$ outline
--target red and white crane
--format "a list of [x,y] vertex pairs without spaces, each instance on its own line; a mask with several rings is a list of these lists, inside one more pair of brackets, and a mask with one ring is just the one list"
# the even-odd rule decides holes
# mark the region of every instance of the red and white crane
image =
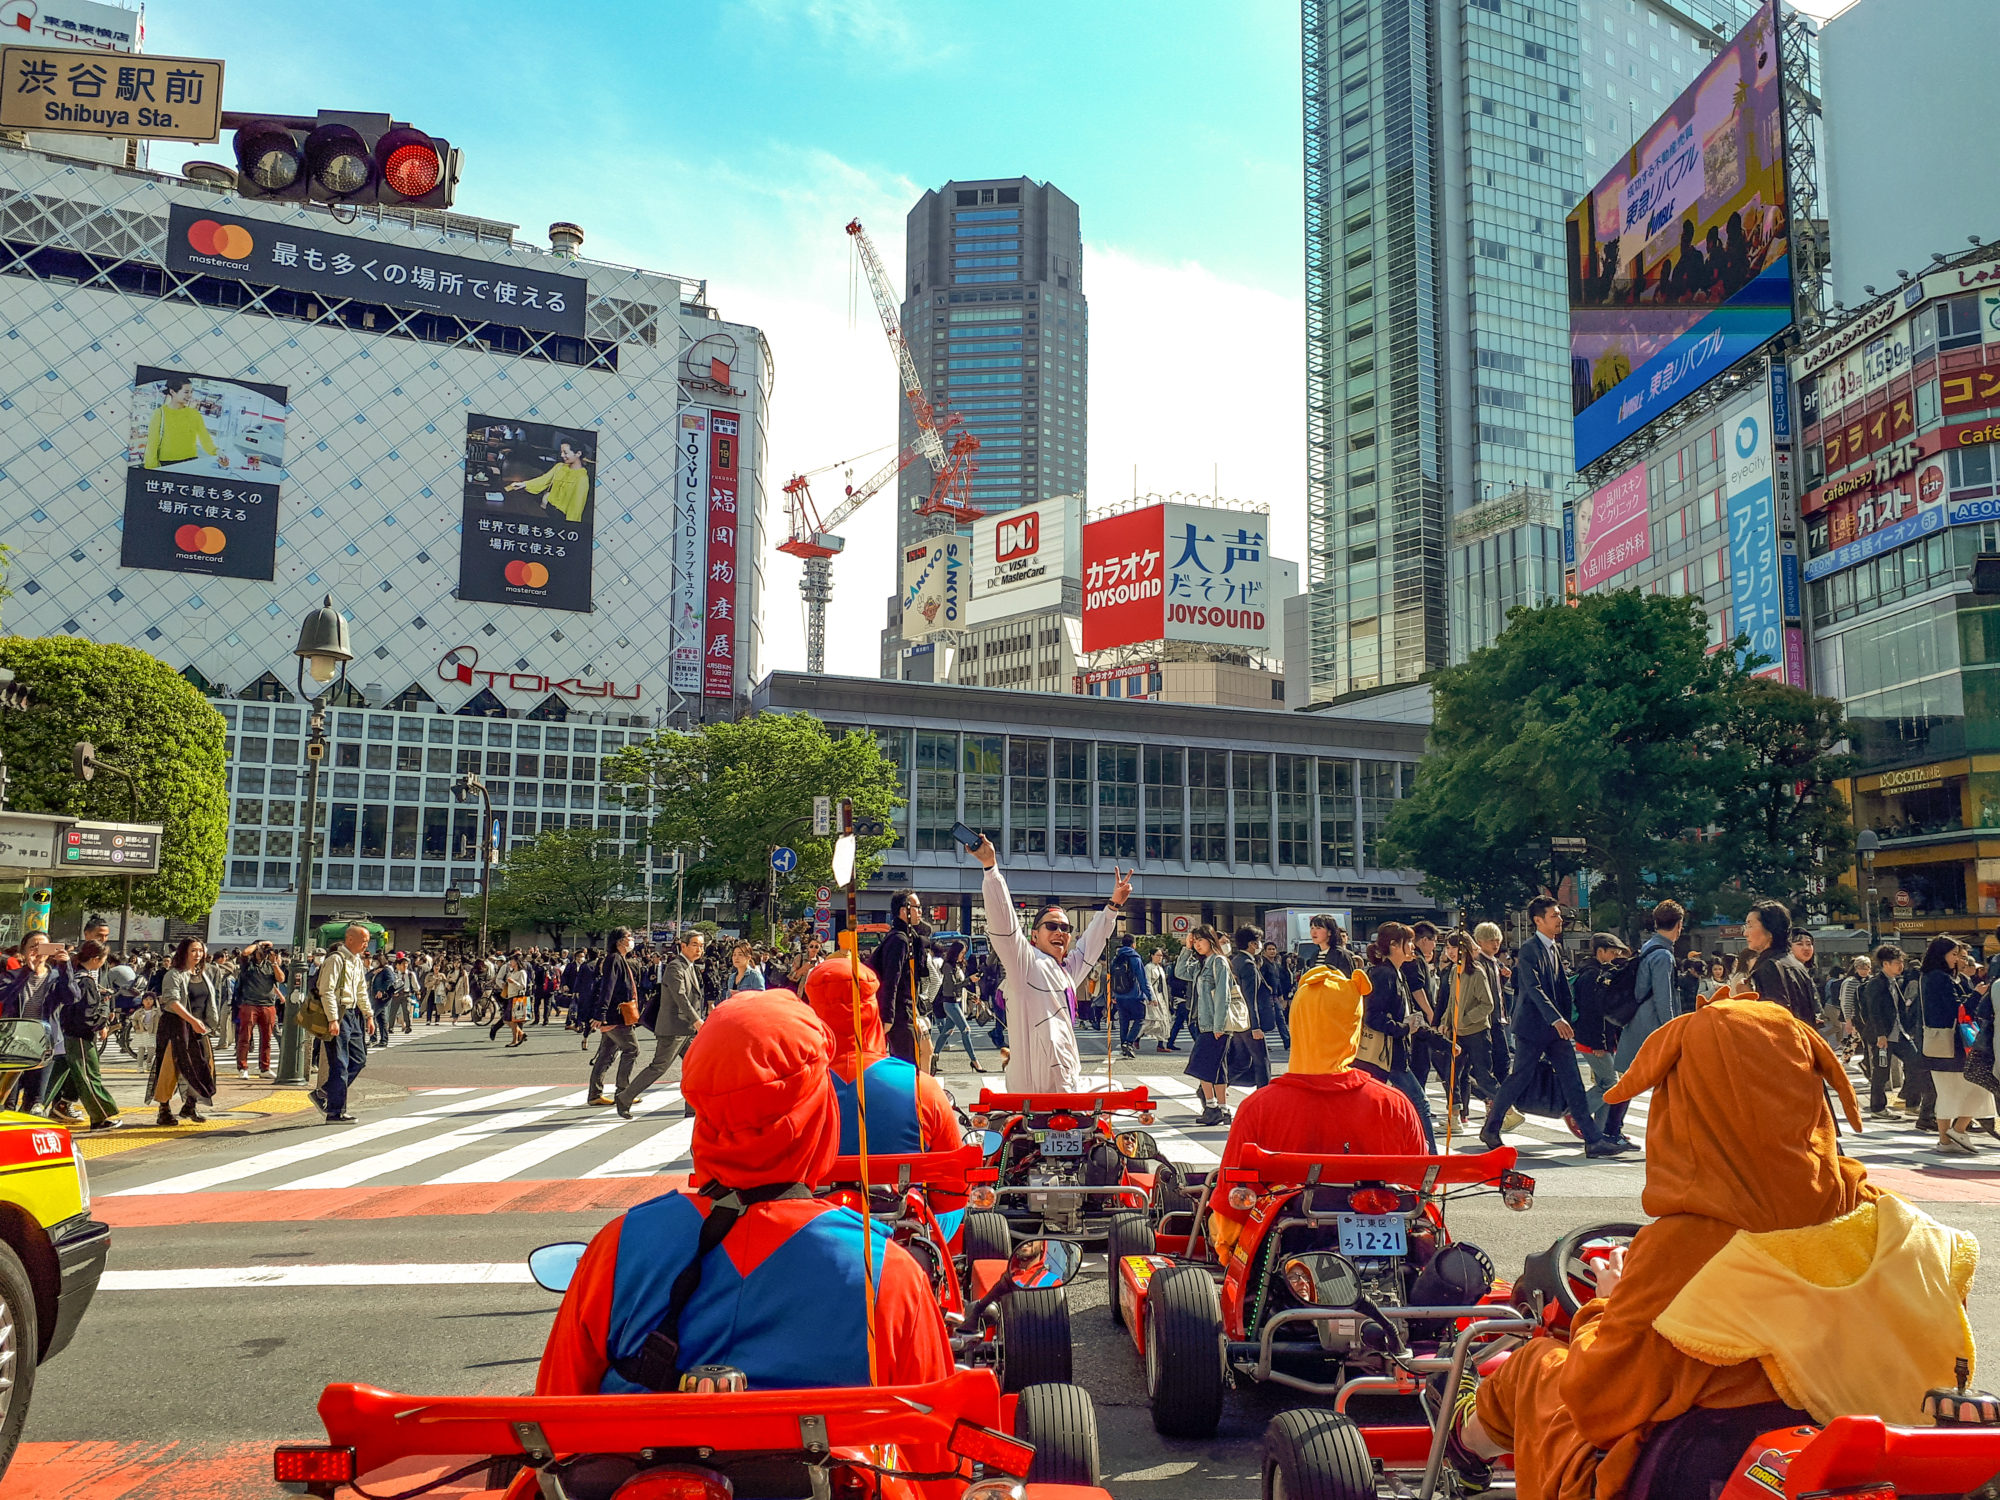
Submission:
[[835,530],[921,454],[933,472],[932,486],[917,513],[963,524],[984,514],[970,499],[969,482],[976,469],[977,437],[959,428],[960,417],[948,412],[940,416],[926,396],[915,360],[902,331],[898,306],[886,270],[858,218],[846,226],[866,273],[878,313],[898,366],[903,391],[917,426],[917,439],[859,486],[849,486],[833,509],[821,517],[809,490],[809,474],[796,475],[784,485],[789,515],[789,536],[778,549],[805,561],[801,592],[807,611],[807,670],[815,675],[824,671],[825,614],[831,595],[830,559],[845,547]]

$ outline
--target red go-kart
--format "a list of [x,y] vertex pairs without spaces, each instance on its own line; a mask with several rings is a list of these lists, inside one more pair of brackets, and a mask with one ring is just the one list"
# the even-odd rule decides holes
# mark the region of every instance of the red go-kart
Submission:
[[1142,1083],[1130,1089],[1069,1094],[981,1093],[968,1117],[983,1132],[988,1161],[997,1171],[995,1213],[967,1222],[968,1254],[982,1254],[998,1246],[1001,1229],[1094,1242],[1106,1237],[1111,1216],[1122,1209],[1143,1209],[1152,1191],[1159,1158],[1152,1137],[1143,1131],[1115,1130],[1112,1116],[1129,1113],[1142,1125],[1153,1123],[1154,1101]]
[[[1822,1428],[1808,1424],[1767,1427],[1769,1408],[1692,1412],[1653,1431],[1626,1493],[1626,1500],[1678,1500],[1697,1493],[1723,1500],[1898,1500],[1988,1500],[2000,1475],[2000,1400],[1963,1389],[1968,1373],[1961,1364],[1959,1388],[1928,1392],[1923,1405],[1937,1427],[1898,1428],[1873,1417],[1839,1417]],[[1263,1442],[1263,1500],[1426,1500],[1465,1492],[1443,1460],[1451,1404],[1427,1400],[1428,1427],[1363,1426],[1348,1416],[1340,1397],[1332,1410],[1303,1408],[1282,1412],[1267,1428]],[[1570,1320],[1594,1291],[1594,1267],[1638,1231],[1634,1224],[1586,1227],[1563,1237],[1548,1251],[1531,1256],[1501,1305],[1489,1305],[1459,1324],[1448,1344],[1428,1357],[1402,1357],[1397,1364],[1407,1378],[1456,1392],[1467,1369],[1488,1374],[1524,1339],[1567,1336]],[[1503,1458],[1478,1494],[1502,1497],[1513,1493],[1509,1463]]]
[[[1493,1285],[1492,1264],[1478,1248],[1451,1239],[1442,1210],[1444,1188],[1499,1192],[1511,1208],[1532,1205],[1533,1181],[1512,1170],[1517,1154],[1507,1147],[1479,1155],[1397,1157],[1275,1153],[1251,1145],[1237,1165],[1210,1173],[1193,1208],[1164,1214],[1156,1228],[1141,1214],[1121,1218],[1111,1230],[1114,1318],[1126,1325],[1142,1357],[1155,1428],[1166,1436],[1212,1437],[1232,1385],[1272,1383],[1334,1399],[1341,1410],[1353,1395],[1416,1397],[1419,1387],[1408,1362],[1433,1357],[1464,1319],[1482,1317]],[[1208,1196],[1219,1192],[1248,1217],[1226,1263],[1219,1261],[1205,1231]]]
[[[986,1217],[993,1220],[995,1168],[985,1165],[981,1145],[970,1141],[954,1152],[869,1156],[869,1205],[884,1233],[911,1252],[929,1275],[959,1363],[993,1367],[1006,1393],[1046,1384],[1067,1384],[1072,1374],[1070,1321],[1064,1285],[1074,1272],[1057,1279],[1046,1274],[1052,1256],[1062,1261],[1074,1247],[1052,1248],[1037,1237],[1014,1244],[1002,1219],[997,1234],[980,1231],[978,1212],[966,1213],[959,1206],[969,1202],[988,1205]],[[825,1176],[826,1196],[859,1212],[862,1174],[858,1157],[838,1158]],[[1010,1263],[1043,1265],[1037,1284],[1023,1285],[1009,1275]]]

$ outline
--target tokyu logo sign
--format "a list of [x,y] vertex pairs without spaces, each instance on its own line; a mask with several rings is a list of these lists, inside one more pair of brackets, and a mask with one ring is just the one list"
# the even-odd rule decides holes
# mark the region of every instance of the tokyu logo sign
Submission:
[[633,683],[628,690],[620,690],[615,681],[587,682],[574,677],[555,679],[533,670],[484,670],[478,666],[479,654],[474,647],[460,645],[440,659],[437,674],[441,681],[469,686],[482,677],[487,688],[533,693],[561,693],[569,697],[635,700],[641,698],[642,684]]
[[1036,554],[1039,547],[1039,517],[1037,513],[1029,512],[1015,518],[1003,519],[997,524],[995,562],[1004,562]]

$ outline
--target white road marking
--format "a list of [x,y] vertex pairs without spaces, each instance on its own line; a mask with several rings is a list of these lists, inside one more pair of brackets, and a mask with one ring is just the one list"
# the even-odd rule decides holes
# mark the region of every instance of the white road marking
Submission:
[[580,1092],[573,1099],[556,1101],[548,1105],[506,1112],[490,1119],[474,1121],[450,1130],[289,1182],[275,1185],[277,1190],[294,1190],[353,1187],[479,1141],[498,1133],[536,1124],[552,1115],[566,1102],[581,1102]]
[[364,1264],[194,1268],[105,1271],[99,1289],[106,1292],[182,1290],[277,1286],[356,1286],[371,1287],[533,1284],[525,1260],[504,1263]]
[[684,1160],[691,1142],[695,1121],[684,1117],[670,1124],[597,1167],[583,1174],[586,1179],[652,1175]]

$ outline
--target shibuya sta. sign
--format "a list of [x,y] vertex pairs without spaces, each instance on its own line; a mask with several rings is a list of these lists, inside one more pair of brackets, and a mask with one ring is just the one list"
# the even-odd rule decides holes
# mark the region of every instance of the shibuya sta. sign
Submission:
[[472,686],[477,678],[484,678],[487,688],[495,690],[504,689],[526,693],[558,692],[572,697],[637,701],[642,695],[642,684],[633,684],[624,691],[613,681],[591,682],[574,677],[554,679],[533,670],[486,670],[478,667],[479,654],[474,647],[459,647],[447,653],[438,664],[438,677],[442,681]]

